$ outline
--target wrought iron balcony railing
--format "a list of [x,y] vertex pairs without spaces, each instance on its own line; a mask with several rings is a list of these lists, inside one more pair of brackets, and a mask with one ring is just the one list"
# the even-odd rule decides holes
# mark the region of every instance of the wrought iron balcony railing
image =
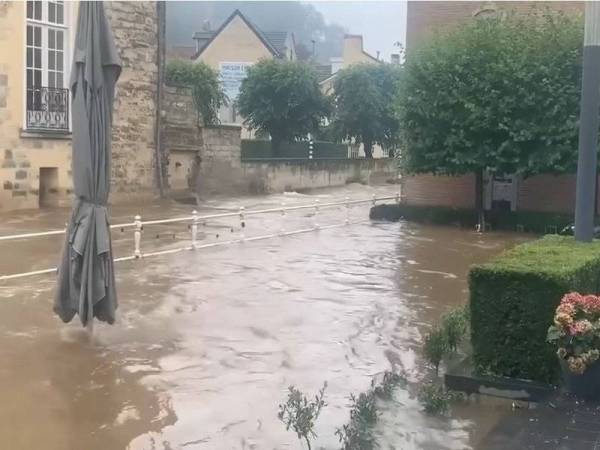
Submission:
[[39,87],[27,88],[27,99],[26,126],[28,130],[53,131],[69,131],[69,89],[63,88]]

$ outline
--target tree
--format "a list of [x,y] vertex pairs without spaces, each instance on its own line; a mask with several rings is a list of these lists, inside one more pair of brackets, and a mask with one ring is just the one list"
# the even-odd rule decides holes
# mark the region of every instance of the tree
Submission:
[[228,101],[220,83],[218,73],[209,66],[203,62],[194,63],[189,61],[176,60],[168,63],[166,69],[166,79],[168,83],[191,87],[194,106],[198,116],[198,124],[202,123],[205,125],[213,125],[219,122],[218,116],[218,112],[222,105],[226,105]]
[[244,119],[246,125],[251,129],[267,133],[271,136],[273,152],[277,156],[282,142],[306,138],[307,134],[317,130],[323,118],[327,117],[329,110],[329,104],[327,98],[320,92],[317,75],[312,67],[304,63],[272,60],[263,60],[249,68],[246,78],[242,81],[237,103],[240,114]]
[[397,67],[387,64],[370,64],[364,63],[350,66],[339,71],[334,82],[334,92],[333,96],[335,108],[333,121],[334,127],[342,138],[353,140],[364,145],[365,156],[372,159],[373,145],[377,144],[391,148],[397,137],[399,126],[394,109],[394,94],[396,90],[400,72]]
[[528,175],[544,172],[560,173],[572,171],[576,168],[579,95],[581,72],[583,30],[581,18],[546,12],[523,16],[509,15],[475,19],[457,30],[438,35],[408,56],[397,102],[403,144],[402,163],[406,172],[457,175],[472,173],[476,174],[476,207],[483,223],[483,171]]

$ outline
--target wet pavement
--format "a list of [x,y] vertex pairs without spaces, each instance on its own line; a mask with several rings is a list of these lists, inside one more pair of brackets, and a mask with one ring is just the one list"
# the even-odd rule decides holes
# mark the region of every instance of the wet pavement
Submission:
[[[306,392],[315,392],[327,380],[326,406],[318,422],[318,448],[339,449],[334,430],[348,421],[349,394],[366,391],[373,376],[390,369],[405,372],[414,386],[427,375],[419,352],[423,336],[442,313],[467,301],[466,273],[471,264],[483,261],[525,238],[513,234],[491,233],[482,236],[466,230],[399,223],[363,223],[350,226],[121,263],[116,266],[120,306],[115,326],[99,324],[91,341],[77,321],[64,325],[51,312],[54,277],[45,275],[0,284],[0,431],[0,448],[58,450],[301,449],[298,439],[276,419],[278,404],[285,398],[287,386],[295,385]],[[486,434],[512,413],[508,403],[483,398],[457,407],[449,419],[425,416],[412,392],[400,389],[383,413],[377,431],[383,449],[480,449]],[[353,186],[306,195],[293,194],[237,199],[217,199],[202,205],[201,212],[273,207],[283,202],[289,205],[350,198],[370,198],[372,194],[395,195],[394,187]],[[53,266],[63,241],[56,237],[0,244],[0,274]],[[285,215],[249,216],[244,234],[250,236],[311,226],[315,220],[312,210]],[[5,214],[0,235],[61,227],[69,211],[47,212]],[[145,228],[142,247],[147,251],[187,243],[189,232],[185,225]],[[143,208],[113,208],[113,223],[141,212],[146,219],[189,214],[191,206],[167,203]],[[200,229],[205,243],[241,234],[238,218],[206,221]],[[116,256],[132,253],[132,233],[114,230]],[[323,225],[343,222],[345,215],[344,207],[319,212],[318,221]],[[351,208],[351,221],[367,219],[369,205]]]

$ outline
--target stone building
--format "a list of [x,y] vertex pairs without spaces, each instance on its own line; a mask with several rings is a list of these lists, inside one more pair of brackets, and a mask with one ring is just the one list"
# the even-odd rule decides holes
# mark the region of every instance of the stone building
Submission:
[[[71,134],[70,97],[68,86],[78,6],[78,2],[38,0],[20,2],[0,1],[0,210],[68,205],[72,192],[71,167]],[[161,23],[159,19],[161,8],[158,2],[135,2],[117,1],[104,4],[123,63],[123,70],[117,86],[113,125],[112,172],[112,203],[153,195],[159,173],[156,169],[159,152],[157,125],[159,105],[159,67],[161,63]]]
[[[407,14],[406,57],[410,58],[411,52],[430,37],[437,31],[449,30],[482,15],[509,12],[524,14],[536,9],[542,11],[546,8],[568,14],[584,12],[584,2],[555,1],[551,2],[516,1],[485,2],[477,1],[409,1],[407,5]],[[492,209],[497,205],[510,205],[510,210],[569,213],[573,212],[575,203],[575,174],[553,175],[548,174],[524,178],[513,176],[486,176],[484,183],[484,203],[487,209]],[[403,197],[407,203],[418,205],[437,206],[460,208],[473,208],[475,204],[475,179],[474,175],[450,176],[417,175],[403,178]]]

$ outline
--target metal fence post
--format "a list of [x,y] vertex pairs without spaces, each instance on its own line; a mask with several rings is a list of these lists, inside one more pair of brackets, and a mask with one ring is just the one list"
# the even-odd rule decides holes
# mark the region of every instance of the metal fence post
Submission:
[[372,206],[375,206],[376,204],[376,194],[372,194]]
[[283,201],[281,204],[281,223],[280,234],[283,235],[284,235],[285,231],[285,219],[286,215],[285,204]]
[[239,210],[240,228],[240,240],[244,242],[245,236],[245,232],[244,234],[245,226],[245,217],[244,213],[245,209],[244,206],[240,206]]
[[350,201],[349,197],[345,197],[345,224],[348,225],[350,221],[349,220],[349,213],[350,215],[349,206],[350,208],[349,201]]
[[191,236],[192,244],[192,249],[195,250],[196,248],[197,242],[198,220],[197,211],[193,209],[192,216]]
[[142,257],[141,248],[141,235],[143,227],[141,217],[140,215],[136,215],[134,219],[135,228],[134,235],[134,255],[137,259]]
[[319,206],[319,199],[316,199],[315,202],[315,210],[313,218],[314,222],[314,228],[318,230],[319,228],[318,220]]

